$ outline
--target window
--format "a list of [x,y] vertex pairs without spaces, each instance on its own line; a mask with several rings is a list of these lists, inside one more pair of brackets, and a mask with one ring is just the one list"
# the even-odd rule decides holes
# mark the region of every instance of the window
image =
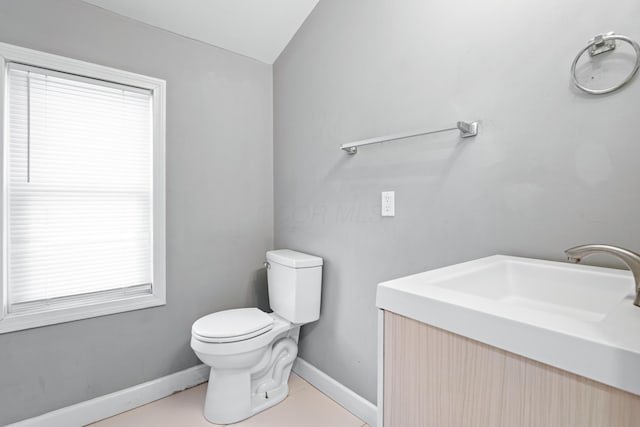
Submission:
[[4,44],[0,44],[3,104],[2,221],[2,306],[0,332],[4,332],[165,304],[164,192],[164,81]]

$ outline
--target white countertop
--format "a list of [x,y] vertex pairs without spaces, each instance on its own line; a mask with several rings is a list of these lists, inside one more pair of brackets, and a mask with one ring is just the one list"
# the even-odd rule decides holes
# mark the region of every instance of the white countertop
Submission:
[[[627,271],[497,255],[384,282],[378,285],[376,305],[380,308],[499,348],[635,394],[640,396],[640,308],[633,305],[633,277]],[[501,273],[505,265],[530,272],[534,276],[541,271],[537,280],[544,280],[540,292],[557,293],[559,298],[578,298],[584,307],[609,304],[601,313],[595,309],[558,312],[533,305],[507,303],[508,295],[503,298],[474,292],[473,285],[488,287],[497,292],[502,289],[493,282],[514,280],[511,273]],[[573,284],[566,289],[562,283],[548,283],[553,275],[574,280]],[[602,287],[608,293],[597,294]],[[571,290],[581,292],[572,296]],[[614,288],[618,293],[607,291]]]

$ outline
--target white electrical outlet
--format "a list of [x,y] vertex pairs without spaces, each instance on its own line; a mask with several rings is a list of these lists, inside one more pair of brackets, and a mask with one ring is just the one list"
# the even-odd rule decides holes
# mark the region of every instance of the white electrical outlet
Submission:
[[384,217],[395,217],[395,191],[387,191],[381,193],[381,215]]

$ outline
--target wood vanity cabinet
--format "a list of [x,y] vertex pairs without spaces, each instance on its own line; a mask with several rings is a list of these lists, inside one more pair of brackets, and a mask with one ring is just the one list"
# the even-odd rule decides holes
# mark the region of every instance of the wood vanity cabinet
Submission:
[[383,419],[384,427],[640,427],[640,397],[567,372],[416,321],[385,310],[383,332]]

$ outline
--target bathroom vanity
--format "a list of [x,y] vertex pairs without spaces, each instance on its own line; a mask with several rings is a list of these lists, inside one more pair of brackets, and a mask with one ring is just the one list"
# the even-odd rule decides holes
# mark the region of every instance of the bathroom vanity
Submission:
[[635,294],[632,275],[625,271],[498,255],[385,282],[378,285],[377,304],[379,311],[379,427],[630,427],[640,425],[640,309],[632,304]]

